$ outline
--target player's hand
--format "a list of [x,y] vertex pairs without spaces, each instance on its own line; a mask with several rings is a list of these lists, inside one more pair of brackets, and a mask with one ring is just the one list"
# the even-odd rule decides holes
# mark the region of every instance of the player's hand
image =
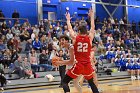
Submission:
[[65,15],[67,20],[71,20],[70,13],[68,12],[67,11]]
[[91,7],[89,10],[88,16],[89,15],[91,18],[94,14],[94,13]]
[[56,67],[59,67],[57,66],[61,65],[61,61],[60,63],[61,59],[61,58],[56,56],[52,58],[52,65]]

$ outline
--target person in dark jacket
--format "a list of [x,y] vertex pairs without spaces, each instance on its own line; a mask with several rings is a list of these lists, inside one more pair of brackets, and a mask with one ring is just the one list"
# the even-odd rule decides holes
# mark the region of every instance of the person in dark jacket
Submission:
[[[45,72],[47,69],[49,71],[53,70],[53,66],[51,64],[49,60],[50,57],[48,53],[48,50],[44,51],[46,50],[42,50],[42,52],[39,57],[39,63],[40,61],[39,65],[40,63],[40,67],[44,68]],[[47,54],[46,55],[46,53],[47,53]]]
[[[18,10],[14,10],[14,12],[12,14],[12,18],[19,18],[20,16],[19,12],[16,11]],[[15,22],[19,20],[18,19],[14,19],[14,23],[17,23]]]
[[[5,18],[5,17],[3,13],[1,9],[0,11],[0,18]],[[0,19],[0,22],[2,22],[6,19]]]
[[28,40],[27,41],[27,42],[25,46],[25,51],[27,56],[28,56],[32,48],[32,40],[30,39]]
[[12,18],[19,18],[20,17],[19,12],[16,11],[18,10],[14,10],[14,12],[12,14]]
[[1,89],[3,92],[4,88],[3,88],[5,84],[6,86],[7,82],[7,78],[6,80],[4,73],[5,75],[4,70],[4,68],[2,64],[0,64],[0,77]]

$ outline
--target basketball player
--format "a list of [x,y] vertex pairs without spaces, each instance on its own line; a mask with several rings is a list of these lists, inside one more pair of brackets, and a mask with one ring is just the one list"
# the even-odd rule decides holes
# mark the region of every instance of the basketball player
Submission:
[[[91,63],[94,70],[96,70],[95,64],[96,66],[97,62],[97,61],[94,55],[95,55],[96,47],[95,45],[92,45],[91,53],[90,58],[91,56]],[[93,73],[94,81],[95,84],[98,88],[98,83],[97,74],[95,73]],[[80,86],[82,86],[84,79],[84,77],[81,77],[78,82],[80,83]],[[100,92],[102,92],[101,89]]]
[[[91,64],[90,57],[91,50],[92,46],[92,42],[94,35],[94,17],[92,9],[89,10],[89,15],[91,19],[91,28],[88,36],[87,33],[87,29],[85,25],[81,25],[78,30],[80,31],[80,34],[76,35],[75,34],[75,33],[72,28],[70,21],[71,18],[69,13],[66,13],[66,16],[68,28],[73,42],[74,47],[72,51],[69,51],[73,53],[74,53],[76,62],[70,70],[69,69],[65,76],[63,80],[63,89],[65,93],[70,93],[70,89],[68,85],[68,84],[71,80],[76,78],[82,74],[87,81],[88,79],[88,82],[91,88],[93,93],[99,93],[99,92],[96,86],[93,81],[93,73],[94,71]],[[64,65],[73,64],[74,56],[71,56],[73,57],[69,59],[71,60],[67,60],[55,62],[59,65],[62,64]],[[65,40],[60,38],[60,43],[62,40],[65,44]]]

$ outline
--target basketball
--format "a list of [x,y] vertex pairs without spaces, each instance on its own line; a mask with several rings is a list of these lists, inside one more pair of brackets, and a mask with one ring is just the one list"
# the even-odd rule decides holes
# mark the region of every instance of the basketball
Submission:
[[55,67],[57,65],[55,63],[60,60],[60,58],[56,56],[52,58],[52,63]]

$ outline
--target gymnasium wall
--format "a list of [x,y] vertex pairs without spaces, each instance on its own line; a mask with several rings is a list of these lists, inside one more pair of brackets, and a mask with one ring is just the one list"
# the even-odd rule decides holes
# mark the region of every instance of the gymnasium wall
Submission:
[[[20,13],[20,17],[23,18],[28,18],[31,24],[36,24],[37,22],[38,17],[37,16],[37,9],[36,0],[0,0],[0,8],[3,12],[6,18],[11,18],[12,14],[15,9]],[[65,19],[65,17],[64,15],[66,11],[66,7],[69,7],[69,11],[73,16],[75,13],[75,18],[81,18],[82,16],[86,16],[89,8],[91,7],[91,3],[71,2],[60,2],[60,0],[49,0],[51,1],[50,4],[47,4],[47,0],[43,0],[43,11],[44,15],[43,16],[44,18],[48,18],[47,14],[49,10],[51,12],[56,12],[56,17],[57,20],[61,19]],[[130,21],[135,20],[135,21],[139,21],[140,19],[139,15],[140,9],[138,8],[130,8],[129,6],[128,11],[128,17]],[[104,17],[108,18],[109,16],[105,10],[102,5],[97,4],[96,7],[96,16],[99,16],[100,20],[102,21]],[[124,7],[119,6],[117,10],[113,16],[114,18],[118,18],[119,20],[124,17]],[[140,1],[136,0],[128,0],[128,4],[136,5],[140,5]],[[101,0],[104,2],[109,3],[119,3],[120,0]],[[108,10],[112,13],[115,8],[114,6],[106,6]],[[16,1],[24,1],[22,2],[14,2]],[[96,0],[97,2],[100,0]]]
[[[139,22],[140,20],[140,8],[135,8],[129,7],[128,10],[128,18],[131,23],[134,19],[135,22]],[[128,0],[128,5],[136,5],[140,6],[140,0]]]
[[[87,16],[88,9],[91,7],[91,4],[89,3],[73,2],[69,1],[70,2],[58,2],[61,0],[49,0],[51,1],[50,4],[47,4],[47,0],[43,0],[43,5],[44,3],[43,8],[44,18],[47,18],[47,15],[46,15],[48,11],[55,12],[56,12],[56,15],[58,16],[56,16],[58,20],[61,19],[65,19],[64,13],[65,15],[66,11],[66,7],[69,7],[69,11],[71,15],[75,14],[75,16],[81,18],[83,16]],[[84,3],[85,6],[83,6]]]
[[[99,17],[101,21],[105,18],[106,18],[110,17],[101,4],[96,4],[96,16],[100,16]],[[113,16],[113,18],[119,18],[117,19],[121,20],[119,19],[124,17],[124,7],[119,6]],[[120,0],[101,0],[105,3],[111,3],[118,4]],[[111,6],[105,5],[105,6],[108,10],[111,14],[112,13],[116,7],[117,6]],[[96,0],[96,2],[99,2],[99,0]],[[124,2],[124,0],[123,0],[122,5]]]
[[[12,18],[12,14],[14,10],[16,10],[20,13],[20,17],[23,18],[28,18],[30,23],[32,24],[36,24],[37,22],[37,18],[38,20],[37,15],[37,11],[36,0],[0,0],[0,10],[2,10],[6,18]],[[24,1],[22,2],[17,2],[19,1]]]
[[[43,6],[43,17],[44,19],[48,18],[48,12],[55,12],[56,14],[56,18],[57,20],[61,19],[60,12],[61,14],[61,2],[60,4],[59,0],[42,0],[43,4],[42,8]],[[46,2],[49,1],[50,1],[50,3]]]
[[66,13],[66,7],[69,7],[69,11],[72,16],[75,15],[74,19],[72,20],[75,20],[77,18],[82,19],[80,18],[85,17],[86,18],[88,14],[89,9],[91,6],[91,4],[89,3],[75,2],[62,2],[61,5],[61,9],[62,9],[61,13],[62,19],[66,19],[65,18],[64,14]]

